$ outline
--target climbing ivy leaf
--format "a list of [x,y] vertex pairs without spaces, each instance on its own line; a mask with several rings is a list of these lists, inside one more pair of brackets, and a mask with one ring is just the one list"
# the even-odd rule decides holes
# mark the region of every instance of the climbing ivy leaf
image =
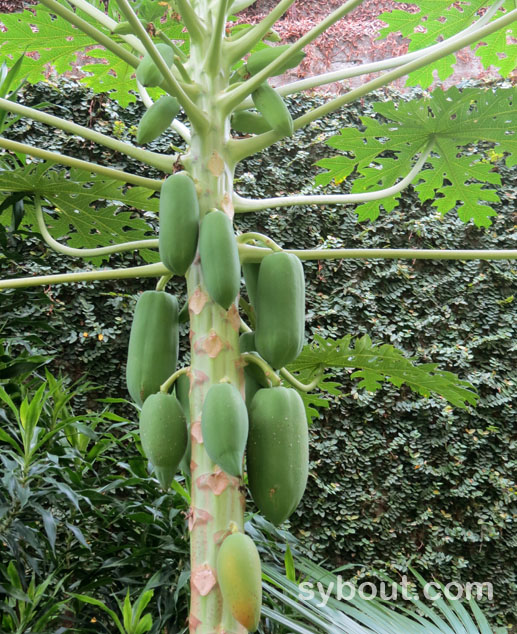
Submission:
[[[316,176],[316,184],[339,183],[356,171],[358,175],[351,188],[352,193],[361,193],[391,187],[410,171],[416,155],[429,143],[433,141],[433,152],[428,161],[429,168],[421,171],[416,179],[415,187],[422,202],[430,199],[442,215],[455,208],[463,222],[471,220],[478,226],[491,225],[490,217],[496,215],[488,203],[500,201],[496,191],[488,185],[499,185],[500,177],[482,155],[474,151],[472,146],[481,141],[493,143],[501,155],[506,154],[505,161],[509,168],[517,163],[517,111],[516,106],[517,88],[492,90],[488,89],[471,88],[461,91],[453,87],[446,91],[435,91],[430,98],[408,101],[376,103],[374,109],[381,119],[361,117],[364,129],[346,128],[327,141],[328,145],[347,154],[321,160],[316,164],[329,170]],[[396,206],[401,194],[361,204],[356,211],[360,220],[375,220],[383,209],[388,212]],[[460,155],[460,150],[466,148],[472,153]]]

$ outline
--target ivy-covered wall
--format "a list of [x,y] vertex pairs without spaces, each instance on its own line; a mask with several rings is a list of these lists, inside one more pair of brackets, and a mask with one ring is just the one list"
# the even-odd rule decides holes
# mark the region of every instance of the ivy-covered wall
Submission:
[[[501,620],[517,620],[517,584],[515,562],[517,555],[517,412],[517,274],[515,262],[478,262],[346,260],[305,263],[307,290],[307,330],[329,338],[368,333],[374,341],[393,343],[420,362],[434,362],[476,385],[481,396],[479,407],[465,411],[452,409],[440,400],[419,398],[408,391],[386,387],[374,394],[358,390],[346,371],[337,375],[343,389],[311,427],[311,468],[306,496],[289,525],[310,554],[331,567],[352,563],[357,571],[390,567],[402,575],[410,561],[427,577],[435,575],[442,581],[492,582],[495,593],[489,610]],[[131,315],[137,291],[154,287],[153,280],[73,285],[0,293],[4,337],[30,335],[33,347],[57,355],[53,365],[74,377],[86,373],[99,385],[98,396],[126,396],[124,381],[125,356]],[[451,215],[441,218],[430,205],[421,206],[411,188],[404,193],[400,207],[372,224],[357,224],[352,207],[298,208],[238,216],[237,228],[261,230],[286,247],[313,247],[325,241],[329,246],[443,248],[515,248],[517,213],[516,202],[517,174],[494,162],[503,179],[498,217],[488,230],[464,224]],[[238,193],[258,197],[294,192],[310,192],[314,161],[332,152],[319,142],[344,126],[359,124],[358,114],[371,113],[371,100],[364,100],[360,110],[352,105],[239,166]],[[49,101],[53,112],[128,138],[142,111],[135,105],[123,112],[114,104],[64,83],[58,87],[39,85],[24,95],[27,104]],[[49,253],[35,234],[2,232],[1,277],[62,271],[82,265],[74,260]],[[9,136],[136,172],[134,162],[77,139],[54,133],[37,123],[19,123]],[[113,259],[113,266],[138,264],[138,257],[130,254]],[[305,97],[290,101],[293,113],[301,112],[312,103]],[[152,149],[165,151],[169,142],[180,144],[178,137],[165,135]],[[396,94],[381,94],[372,99],[397,98]],[[133,415],[131,408],[120,409],[127,417]],[[181,281],[174,290],[185,293]]]

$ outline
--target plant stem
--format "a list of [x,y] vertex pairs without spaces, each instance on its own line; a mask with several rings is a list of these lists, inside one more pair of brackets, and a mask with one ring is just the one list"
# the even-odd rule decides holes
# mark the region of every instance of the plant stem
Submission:
[[241,358],[246,362],[246,364],[250,363],[257,365],[261,369],[268,380],[270,380],[273,386],[278,386],[281,384],[281,380],[268,363],[253,352],[245,352],[241,354]]
[[167,273],[166,267],[161,263],[155,263],[146,265],[121,269],[111,269],[87,271],[72,273],[25,277],[0,280],[0,290],[15,288],[19,288],[66,283],[74,283],[88,281],[101,281],[117,279],[131,279],[149,277],[159,277]]
[[284,378],[292,385],[297,389],[304,392],[310,392],[317,386],[321,379],[323,375],[323,369],[318,372],[314,378],[309,384],[305,384],[301,382],[287,370],[283,367],[279,372],[283,378]]
[[36,194],[34,202],[38,227],[43,238],[48,245],[54,250],[69,256],[88,257],[94,257],[132,250],[139,250],[145,248],[158,248],[158,239],[153,239],[128,242],[104,247],[92,248],[75,248],[64,245],[55,240],[50,234],[45,223],[40,197]]
[[281,0],[262,21],[254,26],[244,35],[235,42],[227,42],[224,47],[226,55],[228,54],[232,64],[239,60],[256,45],[278,20],[290,7],[296,0]]
[[195,44],[199,44],[203,42],[206,36],[206,29],[202,26],[200,18],[192,8],[188,0],[176,0],[177,5],[179,12],[188,31],[191,39]]
[[[363,0],[349,0],[340,7],[334,11],[293,44],[283,53],[264,69],[249,79],[240,86],[223,96],[221,100],[221,108],[226,113],[231,113],[239,103],[272,75],[277,68],[281,68],[285,61],[291,57],[293,53],[300,50],[324,32],[331,26],[342,18],[363,2]],[[242,39],[247,38],[244,35]]]
[[[135,175],[112,168],[110,168],[86,161],[66,156],[59,153],[41,149],[23,143],[12,141],[0,136],[0,147],[12,151],[26,154],[59,164],[93,173],[97,173],[107,178],[120,181],[147,188],[156,191],[161,189],[162,183],[163,182]],[[171,166],[170,172],[172,172],[172,163]]]
[[[517,19],[517,8],[494,21],[473,32],[467,33],[452,41],[441,43],[439,47],[428,53],[376,78],[341,96],[331,100],[325,104],[295,119],[294,124],[295,130],[304,127],[313,121],[326,115],[395,80],[473,43],[510,24]],[[247,139],[238,141],[232,140],[231,145],[232,157],[236,163],[248,156],[264,149],[282,138],[281,134],[272,131]]]
[[136,159],[156,168],[164,172],[171,172],[171,166],[177,159],[177,155],[164,155],[134,147],[134,146],[88,128],[46,113],[34,108],[27,107],[7,99],[0,98],[0,109],[10,112],[15,113],[51,126],[58,128],[67,132],[95,142],[116,151]]
[[54,13],[75,26],[94,40],[112,52],[132,67],[136,67],[139,63],[139,59],[126,49],[115,42],[101,31],[84,20],[75,13],[57,2],[56,0],[40,0],[40,2]]
[[[303,260],[350,259],[409,259],[413,260],[422,259],[453,260],[517,260],[517,249],[485,250],[407,249],[393,249],[389,248],[369,249],[327,249],[323,248],[303,250],[288,249],[284,252],[293,254]],[[268,249],[246,245],[239,245],[240,258],[242,263],[253,262],[259,262],[272,251]]]
[[432,149],[433,145],[432,139],[427,144],[416,163],[407,175],[397,184],[387,188],[375,191],[353,194],[319,195],[302,195],[286,197],[281,197],[258,200],[245,199],[235,194],[234,199],[235,213],[253,212],[269,208],[284,207],[299,205],[309,205],[350,204],[376,200],[388,197],[400,192],[411,183],[422,168]]
[[177,379],[183,374],[188,374],[190,371],[190,366],[185,366],[172,374],[160,387],[160,392],[168,393],[170,389]]

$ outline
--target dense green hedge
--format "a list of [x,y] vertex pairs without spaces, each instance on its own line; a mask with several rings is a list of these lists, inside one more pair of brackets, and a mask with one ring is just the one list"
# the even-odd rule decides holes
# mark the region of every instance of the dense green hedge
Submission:
[[[369,568],[393,567],[402,573],[410,560],[428,577],[434,574],[443,581],[490,582],[495,586],[491,611],[500,621],[517,620],[517,585],[515,563],[517,555],[516,415],[515,398],[517,379],[517,296],[515,262],[476,262],[347,260],[304,264],[308,283],[307,330],[331,337],[368,333],[373,340],[393,343],[421,362],[435,362],[477,385],[481,398],[478,408],[466,411],[453,410],[440,400],[419,398],[407,391],[384,388],[374,395],[357,390],[345,371],[339,375],[344,391],[311,427],[311,471],[305,499],[290,523],[314,558],[327,559],[330,566],[352,563]],[[41,338],[40,348],[58,355],[53,365],[75,376],[87,371],[105,396],[125,395],[123,377],[129,321],[137,291],[153,287],[152,280],[87,284],[0,294],[5,336],[37,331]],[[325,240],[332,246],[442,248],[514,248],[517,174],[496,163],[502,178],[500,214],[488,231],[464,224],[451,215],[440,219],[430,205],[421,206],[411,188],[404,195],[400,208],[371,225],[358,225],[351,207],[303,208],[238,216],[238,229],[258,229],[287,247],[313,247]],[[371,111],[369,99],[359,109],[351,106],[238,166],[238,192],[255,197],[310,190],[315,161],[331,152],[318,142],[345,125],[357,125],[358,115]],[[53,111],[106,131],[114,126],[125,139],[142,111],[135,105],[122,113],[116,105],[67,85],[57,92],[50,85],[39,85],[24,97],[28,104],[45,100],[55,104]],[[49,253],[34,236],[5,234],[3,238],[12,274],[29,274],[76,267],[75,261]],[[20,123],[11,136],[138,172],[132,161],[79,140],[53,134],[37,123]],[[291,100],[292,112],[300,112],[322,98]],[[169,142],[181,143],[171,134],[152,148],[164,152]],[[137,256],[126,255],[115,260],[118,265],[138,263]],[[2,277],[9,272],[4,259]]]

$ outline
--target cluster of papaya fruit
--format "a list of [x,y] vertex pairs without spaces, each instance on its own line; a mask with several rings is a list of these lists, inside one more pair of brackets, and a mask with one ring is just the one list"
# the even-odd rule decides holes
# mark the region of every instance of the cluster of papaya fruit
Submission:
[[[289,111],[281,96],[265,81],[250,94],[257,112],[246,110],[239,110],[234,113],[231,119],[232,128],[238,132],[249,134],[259,134],[273,130],[284,136],[292,136],[294,132],[294,123]],[[137,131],[137,143],[142,144],[150,143],[166,131],[180,111],[180,105],[177,99],[169,94],[159,98],[145,113],[139,123]],[[251,54],[245,64],[235,72],[232,81],[239,82],[260,72],[289,49],[289,45],[266,48]],[[165,79],[150,54],[146,53],[137,67],[136,76],[139,83],[145,87],[158,87]],[[303,59],[305,55],[301,50],[291,55],[276,71],[277,75],[297,66]],[[171,47],[164,43],[158,43],[156,47],[164,62],[169,68],[173,66],[175,53]]]

